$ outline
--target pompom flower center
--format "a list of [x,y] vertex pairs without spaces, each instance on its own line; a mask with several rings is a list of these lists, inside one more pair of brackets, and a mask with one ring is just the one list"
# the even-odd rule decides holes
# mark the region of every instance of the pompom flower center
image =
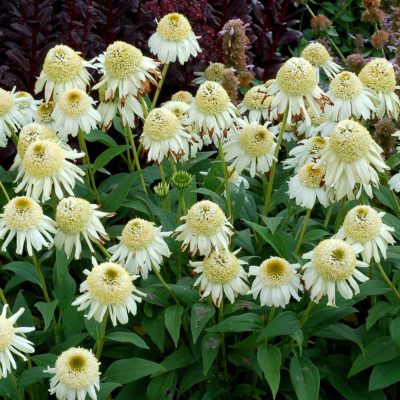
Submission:
[[14,334],[14,328],[10,321],[7,318],[0,316],[0,351],[5,351],[10,344],[11,344]]
[[62,111],[69,117],[78,117],[85,113],[89,110],[90,106],[90,97],[83,91],[79,89],[70,89],[63,93],[60,97],[59,102],[59,106]]
[[180,125],[180,122],[177,116],[172,112],[164,108],[156,108],[150,112],[145,120],[143,130],[143,134],[155,140],[160,140],[158,141],[169,139],[175,136],[177,132]]
[[138,250],[144,248],[150,244],[154,239],[155,235],[154,228],[153,224],[147,221],[140,218],[136,218],[128,222],[128,223],[124,228],[122,232],[121,239],[126,246],[131,249]]
[[54,108],[54,102],[51,101],[47,103],[41,103],[38,107],[36,112],[37,112],[38,121],[44,124],[48,124],[53,123],[54,119],[52,115]]
[[301,54],[301,56],[313,65],[320,67],[328,61],[329,61],[331,57],[330,56],[327,50],[322,44],[318,43],[312,43],[307,46],[304,49]]
[[335,97],[346,100],[352,98],[360,93],[363,87],[362,83],[358,77],[354,73],[347,71],[343,71],[335,76],[332,80],[330,84],[330,90]]
[[353,162],[367,156],[368,154],[372,139],[366,128],[365,128],[356,121],[346,120],[339,123],[332,134],[330,140],[330,145],[337,158],[341,161],[348,163]]
[[53,81],[59,83],[68,81],[78,76],[82,69],[82,59],[76,51],[65,45],[58,45],[48,51],[43,65],[43,69],[48,78]]
[[220,63],[212,63],[205,69],[204,74],[205,78],[210,81],[221,81],[223,78],[225,70],[225,68],[224,64]]
[[113,79],[122,79],[126,78],[135,72],[137,68],[141,63],[143,59],[142,52],[137,48],[123,41],[117,41],[108,46],[106,51],[104,65],[108,76]]
[[41,140],[31,143],[27,149],[23,161],[25,168],[30,175],[37,178],[43,178],[52,176],[58,172],[65,159],[63,150],[57,143],[47,140]]
[[273,145],[273,139],[272,135],[267,128],[261,125],[257,124],[251,124],[244,127],[241,132],[239,138],[240,145],[244,151],[253,156],[262,156],[271,152]]
[[7,226],[14,230],[19,231],[25,231],[35,227],[39,224],[43,217],[43,213],[42,209],[39,204],[30,198],[28,197],[22,196],[20,197],[16,197],[10,200],[10,202],[4,207],[4,211],[3,215]]
[[167,40],[177,42],[184,40],[188,37],[192,30],[191,26],[187,18],[182,15],[178,13],[172,13],[164,16],[159,22],[157,27],[157,31],[160,36]]
[[298,175],[300,180],[303,184],[305,186],[309,188],[316,189],[321,187],[322,186],[322,182],[325,174],[323,169],[321,168],[315,168],[314,170],[314,163],[310,163],[305,165],[299,170]]
[[193,97],[191,93],[186,91],[179,91],[175,93],[171,98],[172,101],[181,101],[188,104],[192,101]]
[[19,134],[19,138],[17,148],[19,155],[23,158],[26,152],[26,151],[30,144],[36,141],[49,139],[50,140],[54,140],[58,137],[55,132],[43,125],[36,123],[31,123],[24,126],[21,130]]
[[57,207],[56,214],[56,220],[58,227],[63,233],[68,234],[78,234],[82,232],[86,229],[91,218],[93,214],[93,209],[88,201],[80,198],[69,197],[61,200]]
[[361,71],[359,74],[359,78],[364,85],[376,91],[381,91],[385,93],[394,92],[396,85],[396,79],[394,70],[393,66],[390,62],[385,59],[381,58],[376,58],[368,63]]
[[344,226],[347,236],[354,240],[356,242],[361,243],[375,239],[380,230],[382,226],[382,220],[377,211],[370,207],[361,205],[363,206],[357,206],[350,210],[346,216],[344,222]]
[[186,222],[194,234],[199,235],[210,236],[215,234],[218,229],[223,227],[226,217],[224,213],[218,205],[212,202],[207,200],[203,200],[193,205],[189,210],[186,218]]
[[234,278],[238,276],[239,270],[239,263],[235,255],[225,250],[219,250],[219,252],[214,251],[208,256],[204,259],[203,264],[203,270],[205,275],[210,282],[214,284],[227,284],[231,282]]
[[278,257],[272,257],[262,262],[260,266],[260,275],[264,281],[265,285],[275,287],[280,287],[289,283],[292,277],[292,270],[290,265],[285,259]]
[[293,57],[285,62],[278,72],[276,78],[280,87],[287,96],[305,96],[310,95],[317,85],[317,81],[315,72],[311,64],[306,59]]
[[273,97],[266,94],[265,89],[264,90],[259,86],[254,86],[246,92],[243,100],[243,104],[250,110],[264,110],[268,108],[272,102]]
[[14,102],[13,97],[9,92],[5,90],[0,88],[0,116],[5,114],[11,110],[13,106]]
[[228,94],[222,86],[216,82],[206,81],[199,88],[196,94],[195,99],[195,103],[198,109],[202,112],[206,114],[213,114],[213,115],[221,113],[225,111],[230,101]]
[[356,254],[352,247],[347,243],[341,240],[335,239],[328,239],[319,243],[315,249],[312,258],[312,260],[316,270],[321,277],[328,281],[335,282],[347,279],[351,276],[356,266]]

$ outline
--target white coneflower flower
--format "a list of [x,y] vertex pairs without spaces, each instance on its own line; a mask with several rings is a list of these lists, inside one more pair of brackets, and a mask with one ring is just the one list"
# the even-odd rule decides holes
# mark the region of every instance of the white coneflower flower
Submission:
[[54,243],[57,249],[63,249],[69,258],[75,247],[74,257],[78,260],[82,252],[81,235],[82,235],[93,255],[95,251],[90,241],[104,243],[103,239],[108,240],[108,236],[103,226],[100,221],[100,218],[113,216],[113,213],[107,213],[98,211],[99,206],[80,198],[73,197],[69,197],[61,200],[57,206],[56,211],[56,215],[57,231],[54,239]]
[[288,193],[290,198],[295,200],[296,204],[309,209],[313,208],[317,199],[326,208],[329,204],[329,197],[326,189],[324,186],[324,177],[325,173],[323,167],[315,168],[315,163],[308,163],[303,166],[293,177],[291,177],[288,183]]
[[194,204],[188,211],[187,215],[181,218],[185,223],[175,229],[174,233],[177,240],[182,241],[182,251],[189,247],[189,252],[193,255],[198,252],[201,255],[209,255],[214,247],[218,251],[219,247],[228,250],[230,238],[233,234],[233,227],[226,217],[221,208],[216,204],[207,200],[203,200]]
[[[285,128],[283,134],[283,140],[288,142],[297,141],[297,128],[298,124],[296,123],[286,123]],[[270,132],[275,136],[273,137],[278,137],[279,134],[282,127],[283,122],[280,122],[280,123],[274,126],[270,126],[269,128]]]
[[156,108],[149,113],[144,122],[143,131],[140,140],[143,144],[144,150],[148,151],[147,160],[161,163],[164,158],[171,157],[176,161],[189,152],[189,147],[188,140],[190,139],[190,135],[186,132],[181,124],[180,119],[172,112],[165,108]]
[[54,102],[51,101],[47,103],[43,102],[39,104],[36,110],[36,114],[34,120],[37,123],[44,125],[53,130],[57,132],[57,127],[53,116],[54,106],[55,108]]
[[247,293],[249,289],[247,285],[244,281],[247,280],[247,274],[242,266],[248,264],[235,256],[241,250],[239,249],[232,253],[227,250],[224,249],[212,252],[201,261],[189,261],[190,266],[194,268],[194,272],[200,275],[195,282],[193,286],[200,286],[200,291],[203,299],[211,295],[213,303],[219,308],[224,294],[232,304],[234,303],[235,297],[239,294],[243,295]]
[[324,110],[325,114],[333,121],[339,122],[352,117],[362,118],[366,120],[371,118],[375,111],[374,100],[375,102],[375,95],[373,91],[367,87],[364,86],[358,77],[354,73],[347,71],[342,71],[331,81],[327,94],[330,98],[333,104],[327,104]]
[[300,302],[299,291],[303,291],[303,287],[301,283],[300,276],[296,271],[300,268],[300,264],[291,264],[283,258],[277,257],[271,257],[262,262],[260,266],[250,266],[248,274],[256,277],[252,284],[251,290],[246,294],[252,294],[255,300],[260,294],[260,300],[261,306],[278,307],[285,307],[290,301],[291,297]]
[[301,57],[307,60],[314,68],[316,72],[317,76],[317,80],[319,83],[319,74],[320,68],[322,68],[327,77],[330,79],[334,78],[336,74],[338,74],[342,68],[342,67],[335,63],[326,48],[321,44],[317,42],[313,42],[306,46],[301,53]]
[[99,362],[91,350],[78,347],[72,347],[63,352],[58,357],[53,368],[48,367],[44,372],[54,375],[50,378],[50,394],[55,395],[58,400],[85,400],[87,394],[93,400],[97,399],[97,392],[100,388],[100,379]]
[[299,135],[304,134],[306,138],[315,137],[313,136],[318,136],[321,131],[321,136],[328,136],[331,134],[327,135],[325,133],[325,129],[321,129],[321,125],[328,123],[333,124],[334,128],[336,125],[336,123],[332,123],[323,111],[321,114],[315,114],[311,108],[308,108],[307,111],[310,117],[311,125],[307,126],[306,121],[300,121],[297,126],[297,131]]
[[0,89],[0,147],[5,147],[7,144],[7,137],[10,137],[12,133],[17,131],[19,127],[24,124],[24,116],[18,106],[17,94],[13,92],[15,91],[9,92],[1,88]]
[[283,161],[284,167],[286,169],[293,168],[296,173],[306,162],[310,162],[315,161],[319,159],[323,150],[327,145],[329,139],[324,138],[316,136],[314,136],[308,139],[304,139],[299,142],[297,146],[290,150],[289,155],[290,157]]
[[174,101],[180,101],[189,104],[193,101],[193,97],[191,93],[187,91],[183,91],[183,90],[175,93],[171,96],[171,100]]
[[322,165],[326,166],[325,182],[328,189],[333,188],[337,201],[347,195],[349,200],[354,198],[353,191],[358,183],[360,186],[356,198],[360,197],[363,187],[369,197],[373,197],[371,184],[377,187],[379,184],[379,178],[377,172],[382,172],[388,168],[383,161],[380,154],[383,150],[378,145],[371,137],[367,129],[355,121],[349,120],[344,120],[337,125],[330,138],[329,143],[322,152],[320,160],[316,163],[316,168]]
[[95,101],[85,92],[79,89],[70,89],[60,95],[59,99],[56,104],[53,113],[55,123],[60,134],[65,140],[69,134],[74,137],[77,136],[79,129],[88,134],[101,121],[101,117],[98,111],[93,108]]
[[156,55],[161,62],[166,63],[174,62],[178,59],[180,64],[184,64],[188,60],[190,56],[196,57],[201,51],[197,39],[200,37],[194,35],[191,25],[186,17],[178,13],[171,13],[166,15],[158,22],[156,31],[150,38],[148,42],[149,46],[151,52]]
[[263,120],[273,120],[277,118],[277,112],[275,108],[275,114],[270,108],[273,98],[267,94],[267,89],[265,84],[262,85],[258,85],[251,88],[246,92],[242,101],[239,105],[238,108],[241,113],[244,114],[248,112],[248,119],[251,121],[259,122],[259,123]]
[[105,93],[105,99],[108,101],[113,99],[118,93],[118,97],[123,99],[129,94],[136,96],[147,80],[156,85],[154,75],[159,75],[157,68],[159,64],[150,58],[143,56],[142,52],[137,48],[123,41],[116,41],[108,46],[106,51],[97,57],[98,63],[94,65],[98,67],[103,75],[99,83],[92,88],[97,89],[103,85],[107,86]]
[[[228,181],[238,188],[243,184],[244,188],[247,189],[249,188],[249,183],[247,179],[239,174],[237,170],[231,165],[227,167],[228,177]],[[224,196],[226,195],[224,191]]]
[[202,72],[194,72],[194,75],[198,77],[191,81],[195,84],[199,84],[199,85],[205,82],[206,81],[213,81],[217,82],[221,84],[225,73],[227,69],[224,64],[216,62],[215,63],[211,62],[210,62],[209,66]]
[[71,304],[78,307],[78,311],[89,309],[88,314],[84,316],[88,319],[92,318],[101,323],[107,311],[109,311],[111,321],[114,326],[117,326],[117,321],[122,324],[127,324],[129,318],[128,314],[136,315],[137,311],[137,303],[142,302],[142,296],[146,296],[131,283],[139,276],[130,276],[127,270],[118,264],[111,262],[105,262],[98,265],[94,265],[90,271],[86,269],[82,272],[88,277],[80,286],[81,295]]
[[47,54],[43,65],[43,69],[35,85],[35,94],[45,89],[45,94],[44,96],[47,103],[52,97],[55,99],[62,93],[73,88],[77,88],[85,90],[89,83],[90,79],[90,75],[86,68],[93,68],[92,64],[82,59],[79,53],[65,45],[57,45],[49,50]]
[[186,113],[190,107],[191,106],[187,103],[182,101],[171,101],[173,100],[166,102],[162,105],[162,108],[165,108],[175,114],[178,118],[183,119],[184,119]]
[[[390,189],[396,191],[396,192],[400,192],[400,172],[398,172],[398,173],[392,176],[389,181]],[[400,137],[400,131],[396,131],[392,136],[396,137],[398,140]],[[399,154],[400,152],[400,146],[396,146],[398,147],[396,149]]]
[[345,218],[343,225],[334,237],[345,240],[350,244],[360,243],[363,248],[361,255],[364,261],[369,263],[373,257],[376,262],[381,260],[380,252],[385,260],[386,252],[389,244],[394,244],[395,241],[390,232],[394,232],[394,228],[383,223],[382,219],[384,212],[378,212],[369,206],[363,205],[355,207],[348,212]]
[[383,118],[385,114],[392,118],[397,119],[399,115],[400,104],[400,100],[398,96],[394,91],[400,87],[396,85],[396,79],[393,66],[390,62],[383,58],[375,58],[365,65],[359,74],[359,78],[364,85],[369,88],[375,93],[377,98],[376,103],[377,110],[376,111],[377,118]]
[[34,99],[30,93],[23,91],[16,92],[17,106],[21,112],[23,116],[23,125],[31,123],[35,118],[37,106],[40,104],[40,101]]
[[221,138],[226,135],[227,131],[234,126],[235,121],[240,114],[236,107],[231,102],[229,96],[224,88],[216,82],[207,81],[198,88],[194,101],[191,105],[187,112],[188,114],[187,124],[194,126],[195,130],[200,131],[201,135],[208,134],[210,138],[213,138],[215,144],[217,138]]
[[23,353],[33,353],[35,350],[32,342],[26,339],[23,334],[31,332],[36,329],[33,327],[14,327],[15,323],[24,312],[24,308],[20,308],[16,313],[7,318],[6,312],[8,307],[6,303],[3,307],[0,317],[0,374],[1,378],[6,378],[9,373],[11,373],[12,369],[16,369],[17,367],[13,354],[17,355],[25,361],[28,360]]
[[291,124],[293,116],[300,116],[306,121],[307,125],[311,124],[310,118],[308,114],[305,100],[310,108],[311,107],[316,115],[320,115],[323,104],[329,102],[329,98],[324,93],[318,86],[315,72],[312,66],[306,59],[293,57],[287,60],[279,70],[275,80],[267,81],[267,94],[274,96],[271,105],[272,110],[276,107],[279,114],[283,114],[288,107],[288,116],[287,121]]
[[328,120],[324,120],[320,125],[315,127],[315,131],[318,136],[320,134],[322,137],[329,138],[335,129],[337,125],[337,122],[332,121]]
[[53,141],[49,140],[40,140],[30,144],[26,150],[22,165],[16,179],[19,183],[15,190],[17,193],[26,189],[26,194],[36,200],[40,198],[43,202],[49,199],[53,188],[58,199],[64,198],[63,189],[69,194],[73,196],[73,190],[76,180],[83,182],[82,176],[85,174],[82,170],[71,162],[84,156],[84,153],[79,153],[75,151],[63,149],[60,145]]
[[170,236],[172,232],[161,232],[161,227],[156,227],[153,223],[140,218],[136,218],[129,221],[122,231],[121,236],[117,238],[120,240],[119,244],[115,245],[107,250],[113,255],[109,260],[119,262],[126,267],[130,274],[140,274],[143,279],[147,279],[149,273],[153,267],[159,270],[164,257],[169,257],[171,253],[164,238]]
[[52,235],[56,232],[54,221],[45,215],[41,207],[37,202],[30,198],[25,196],[21,196],[12,198],[4,207],[3,213],[0,216],[0,240],[5,239],[0,250],[5,251],[11,241],[16,237],[16,254],[22,254],[25,246],[29,256],[32,256],[34,250],[39,251],[44,247],[49,247],[53,241]]
[[335,306],[336,290],[336,286],[341,295],[346,299],[352,299],[354,290],[355,294],[359,293],[359,286],[355,279],[361,282],[366,282],[369,278],[355,268],[360,267],[364,268],[369,267],[367,263],[357,260],[357,255],[363,250],[361,245],[351,245],[339,239],[328,239],[322,241],[315,247],[313,251],[303,255],[304,259],[311,260],[304,265],[305,271],[303,274],[303,278],[306,290],[311,290],[310,298],[317,304],[324,295],[328,295],[328,306]]
[[229,136],[228,141],[224,143],[223,147],[226,161],[233,161],[232,165],[240,174],[245,168],[249,168],[251,177],[255,176],[257,172],[264,173],[268,171],[276,158],[274,154],[276,146],[273,135],[269,131],[265,125],[244,121],[240,123],[241,127],[237,132],[233,131]]

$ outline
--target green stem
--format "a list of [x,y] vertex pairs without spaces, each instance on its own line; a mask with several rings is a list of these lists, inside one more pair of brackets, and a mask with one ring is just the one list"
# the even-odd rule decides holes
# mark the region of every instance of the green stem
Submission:
[[310,301],[307,306],[307,307],[304,312],[301,319],[301,325],[303,326],[309,317],[313,307],[314,303],[315,302]]
[[396,206],[396,211],[398,216],[400,217],[400,206],[397,196],[393,191],[394,190],[390,190],[392,197]]
[[142,96],[139,96],[140,103],[143,111],[143,115],[145,119],[146,118],[148,114],[148,111],[146,103]]
[[[165,188],[167,184],[165,172],[163,167],[162,162],[159,165],[160,174],[163,185],[164,185]],[[168,197],[166,198],[164,198],[162,202],[164,208],[168,210],[170,210],[170,202]]]
[[0,187],[8,203],[10,200],[10,198],[6,189],[1,181],[0,182]]
[[229,187],[229,175],[226,164],[222,145],[222,141],[220,137],[218,137],[218,148],[220,160],[221,162],[222,170],[224,177],[225,190],[226,196],[225,194],[226,199],[227,215],[228,219],[232,217],[233,218],[232,214],[231,203],[231,199]]
[[128,148],[126,152],[127,157],[126,159],[130,173],[133,173],[134,171],[134,166],[132,162],[131,155],[130,150],[129,152],[130,143],[129,138],[125,136],[125,141]]
[[[4,305],[8,304],[6,298],[2,289],[0,287],[0,300],[2,301],[3,305]],[[10,312],[11,313],[10,309],[8,308],[7,312]]]
[[24,396],[22,395],[17,381],[13,372],[10,373],[12,379],[13,385],[15,389],[17,396],[18,400],[24,400]]
[[85,154],[85,161],[87,165],[87,168],[86,172],[89,183],[90,182],[96,197],[98,204],[102,203],[101,202],[97,189],[95,182],[94,173],[93,169],[92,168],[90,158],[86,144],[83,131],[79,128],[78,135],[78,140],[80,148]]
[[289,108],[289,106],[287,106],[284,113],[283,120],[282,120],[276,146],[274,153],[275,160],[273,162],[270,172],[270,177],[268,183],[263,212],[263,215],[267,216],[270,209],[270,204],[273,187],[274,180],[279,151],[282,142],[283,136],[287,123]]
[[108,317],[108,311],[107,311],[103,318],[102,322],[101,323],[100,333],[96,344],[96,357],[99,361],[100,360],[101,354],[104,346],[105,340],[106,329],[107,325]]
[[[224,333],[221,333],[222,339],[221,348],[222,354],[221,361],[223,370],[224,382],[228,382],[227,362],[226,359],[226,350],[225,337]],[[222,297],[221,302],[219,308],[218,317],[218,321],[220,324],[223,320],[224,308],[224,302]]]
[[400,299],[400,294],[396,288],[394,284],[389,278],[385,272],[380,262],[377,262],[376,264],[381,275],[383,279],[399,299]]
[[334,205],[330,205],[332,206],[329,206],[324,222],[323,227],[326,228],[328,227],[329,223],[334,207]]
[[111,255],[108,251],[100,242],[96,241],[95,242],[95,243],[102,253],[106,258],[110,258],[111,256]]
[[307,212],[304,218],[303,222],[299,239],[295,249],[295,254],[298,254],[299,251],[303,242],[303,241],[308,224],[312,209],[307,209]]
[[167,73],[169,67],[169,63],[165,63],[163,67],[162,74],[161,78],[158,84],[158,86],[151,105],[150,110],[150,111],[154,109],[157,103],[158,98],[162,88],[163,84],[165,80],[165,77]]
[[340,200],[338,213],[337,216],[335,223],[335,231],[337,231],[342,222],[343,218],[343,214],[344,210],[345,199],[344,198]]
[[11,130],[11,138],[13,142],[16,146],[18,145],[18,141],[19,141],[18,137],[14,131],[15,130]]
[[184,197],[184,191],[182,190],[179,191],[178,206],[178,220],[182,215],[186,215],[187,213],[187,209]]
[[130,126],[126,123],[125,130],[126,132],[132,149],[134,160],[135,165],[140,178],[140,180],[142,188],[146,195],[147,195],[147,191],[142,170],[140,164],[139,160],[138,155],[134,141],[134,140]]
[[[375,34],[376,33],[379,37],[380,35],[380,34],[377,23],[374,23]],[[382,57],[385,58],[386,58],[385,54],[384,47],[381,48]]]
[[178,299],[175,294],[171,288],[166,282],[161,275],[158,269],[156,268],[152,265],[152,269],[154,273],[157,277],[161,284],[165,287],[172,297],[177,305],[180,305],[180,303]]

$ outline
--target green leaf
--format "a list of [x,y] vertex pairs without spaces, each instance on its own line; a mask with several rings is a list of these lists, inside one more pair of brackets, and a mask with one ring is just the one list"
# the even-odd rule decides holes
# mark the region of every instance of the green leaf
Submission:
[[192,307],[191,314],[191,331],[192,335],[193,343],[196,343],[197,339],[209,320],[214,316],[215,312],[214,307],[206,304],[196,304]]
[[65,307],[70,305],[75,295],[76,284],[74,280],[69,273],[68,266],[68,261],[64,252],[62,251],[56,251],[56,260],[53,272],[53,293],[54,297],[58,300],[59,307],[62,311]]
[[39,286],[41,286],[40,281],[36,272],[35,268],[31,263],[20,261],[15,261],[17,262],[12,262],[4,266],[3,269],[11,271],[24,280],[22,281],[28,281],[33,283]]
[[304,242],[313,242],[319,240],[328,235],[329,235],[329,232],[326,231],[321,229],[314,229],[307,232],[306,233],[304,237]]
[[58,302],[59,301],[55,300],[49,303],[41,302],[36,302],[35,307],[39,310],[42,315],[44,322],[44,331],[46,331],[49,327],[53,318],[55,309],[56,309]]
[[400,358],[395,359],[385,363],[379,364],[374,367],[370,376],[368,390],[372,391],[385,388],[394,384],[400,381],[400,367],[399,369],[400,362]]
[[360,348],[362,352],[364,348],[362,340],[360,333],[356,330],[344,324],[337,322],[326,327],[316,332],[315,336],[337,340],[347,340],[351,342],[356,343]]
[[391,337],[395,344],[399,352],[400,352],[400,334],[399,336],[400,328],[400,317],[395,318],[397,319],[392,320],[389,326],[389,329]]
[[150,382],[147,387],[147,400],[161,400],[159,399],[168,400],[173,400],[177,382],[177,375],[175,371],[170,371],[163,374],[157,376],[153,378]]
[[45,354],[32,355],[31,358],[34,363],[39,366],[43,369],[43,367],[53,366],[54,365],[57,358],[56,354],[50,353],[43,353]]
[[132,382],[149,375],[165,372],[165,368],[161,365],[157,363],[145,359],[137,358],[131,358],[115,361],[109,366],[104,374],[104,379],[107,381],[118,383],[123,385]]
[[318,369],[309,359],[304,357],[305,356],[299,358],[295,355],[291,360],[290,365],[290,376],[292,384],[297,396],[298,400],[318,400],[319,396],[320,378]]
[[182,305],[175,305],[168,307],[165,311],[165,325],[167,330],[170,334],[176,348],[178,343],[179,339],[182,315],[184,311]]
[[113,145],[115,146],[109,148],[99,155],[96,159],[93,165],[94,172],[95,171],[97,171],[108,164],[113,158],[119,155],[131,147],[127,145]]
[[179,389],[179,394],[181,394],[192,388],[195,385],[206,380],[207,376],[203,374],[202,366],[200,363],[196,363],[185,372],[180,382]]
[[110,396],[109,396],[115,388],[122,386],[118,383],[110,382],[102,382],[100,386],[100,389],[98,393],[97,394],[97,400],[106,400],[110,398],[112,397]]
[[142,321],[143,328],[149,335],[152,340],[160,350],[162,352],[164,352],[164,343],[165,325],[164,312],[162,311],[157,314],[151,318],[144,317]]
[[395,315],[398,311],[400,306],[396,305],[391,305],[390,303],[383,301],[381,301],[372,306],[368,311],[368,316],[366,320],[366,329],[369,330],[375,323],[381,319],[386,316],[391,316]]
[[99,142],[109,147],[117,146],[117,142],[109,135],[100,130],[96,129],[85,135],[85,141],[92,142]]
[[41,366],[35,366],[37,367],[32,367],[24,370],[21,375],[19,379],[19,384],[25,387],[31,385],[31,384],[43,381],[44,379],[48,379],[50,375],[47,373],[43,372],[44,368]]
[[207,329],[208,332],[236,332],[257,331],[262,328],[262,322],[260,316],[256,314],[252,313],[245,313],[247,314],[237,315],[225,319],[213,327]]
[[118,174],[119,178],[118,182],[115,187],[113,187],[109,194],[106,195],[103,199],[103,203],[105,210],[114,211],[118,210],[124,202],[133,183],[135,178],[135,174]]
[[222,341],[221,336],[216,334],[208,333],[204,337],[201,344],[201,348],[203,364],[203,372],[206,376],[208,372],[216,358],[220,346]]
[[180,348],[175,351],[163,360],[161,364],[165,369],[166,371],[170,371],[182,368],[186,368],[195,362],[195,360],[189,349],[185,346],[181,346]]
[[110,333],[105,337],[109,340],[122,343],[130,343],[138,347],[143,349],[147,349],[149,348],[144,340],[138,335],[132,332],[124,331],[115,331]]
[[257,352],[257,359],[260,366],[263,371],[264,375],[273,394],[273,398],[275,399],[279,388],[280,380],[280,371],[282,358],[280,349],[276,346],[269,345],[265,347],[259,348]]
[[261,215],[262,220],[271,232],[273,235],[277,229],[283,218],[284,217],[266,217],[263,215]]
[[276,336],[285,335],[290,335],[301,329],[301,325],[297,316],[294,312],[288,311],[284,311],[275,317],[264,329],[259,338],[271,338]]
[[351,377],[360,372],[373,365],[385,362],[392,360],[398,356],[398,352],[396,347],[391,337],[383,336],[376,339],[366,347],[364,353],[359,354],[354,361],[352,366],[348,374],[348,377]]

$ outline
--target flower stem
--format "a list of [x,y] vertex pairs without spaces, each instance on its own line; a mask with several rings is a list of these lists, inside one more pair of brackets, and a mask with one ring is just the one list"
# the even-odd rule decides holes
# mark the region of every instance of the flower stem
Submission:
[[[163,167],[162,162],[160,162],[159,167],[161,179],[164,186],[165,188],[167,184],[165,172]],[[163,207],[167,209],[168,211],[170,208],[170,204],[168,196],[167,198],[163,199],[162,204],[163,202]]]
[[331,218],[334,207],[334,205],[330,205],[332,206],[329,206],[324,222],[323,227],[326,228],[328,227],[330,219]]
[[335,231],[337,231],[339,227],[342,222],[343,218],[343,214],[344,210],[345,199],[344,198],[340,200],[338,213],[336,218],[335,225]]
[[10,373],[12,379],[13,385],[15,389],[17,396],[18,400],[24,400],[24,396],[22,395],[17,381],[13,372]]
[[99,337],[98,337],[96,345],[96,357],[99,361],[100,360],[101,354],[104,346],[105,340],[106,329],[107,325],[108,317],[108,311],[107,311],[102,320],[101,325]]
[[157,277],[161,284],[165,287],[172,297],[177,305],[180,305],[180,303],[178,299],[175,294],[171,288],[166,282],[161,275],[158,269],[156,268],[152,265],[152,269],[154,273]]
[[110,258],[111,256],[111,255],[108,251],[99,241],[95,241],[95,243],[102,253],[106,258]]
[[383,279],[399,299],[400,299],[400,294],[393,282],[391,281],[385,272],[380,262],[377,262],[376,264],[381,275]]
[[154,109],[157,103],[158,98],[162,88],[163,84],[165,80],[165,77],[167,73],[169,67],[169,63],[165,63],[163,67],[161,79],[160,80],[155,94],[150,108],[150,111]]
[[6,189],[1,181],[0,182],[0,187],[8,203],[10,200],[10,198]]
[[146,118],[148,114],[148,111],[146,103],[142,96],[139,96],[140,103],[143,111],[143,115],[145,119]]
[[87,165],[87,170],[86,172],[88,181],[90,182],[95,194],[98,204],[102,203],[101,202],[97,189],[95,182],[94,173],[93,169],[92,169],[89,155],[85,140],[83,131],[79,128],[78,135],[78,140],[80,148],[85,154],[85,161]]
[[312,208],[309,208],[304,218],[303,222],[299,239],[295,249],[295,254],[297,255],[301,248],[304,238],[308,224],[309,220],[312,210]]
[[231,199],[230,195],[229,184],[229,173],[226,164],[222,145],[222,141],[220,137],[218,137],[218,148],[220,160],[221,162],[222,170],[224,177],[224,182],[226,195],[226,199],[227,215],[228,219],[232,217]]
[[396,206],[396,211],[398,216],[400,217],[400,205],[396,195],[393,191],[392,188],[390,191],[393,199]]
[[[223,374],[225,382],[228,382],[228,374],[227,369],[226,352],[225,337],[224,333],[221,333],[222,339],[221,348],[222,354],[221,361],[223,370]],[[223,321],[224,307],[224,302],[222,297],[221,302],[219,307],[218,318],[218,323],[220,323]]]
[[147,191],[142,170],[140,164],[139,160],[138,155],[134,141],[134,140],[130,126],[126,123],[125,130],[126,132],[132,149],[134,160],[135,165],[140,178],[141,185],[144,192],[147,196]]
[[270,172],[270,177],[268,183],[263,212],[264,215],[267,216],[270,209],[270,204],[273,187],[274,180],[277,162],[278,156],[284,133],[287,123],[289,109],[288,105],[285,110],[278,137],[276,147],[274,153],[275,160],[273,161]]
[[307,306],[307,307],[304,312],[301,319],[301,324],[303,327],[305,323],[309,317],[313,307],[314,303],[315,302],[310,301]]

